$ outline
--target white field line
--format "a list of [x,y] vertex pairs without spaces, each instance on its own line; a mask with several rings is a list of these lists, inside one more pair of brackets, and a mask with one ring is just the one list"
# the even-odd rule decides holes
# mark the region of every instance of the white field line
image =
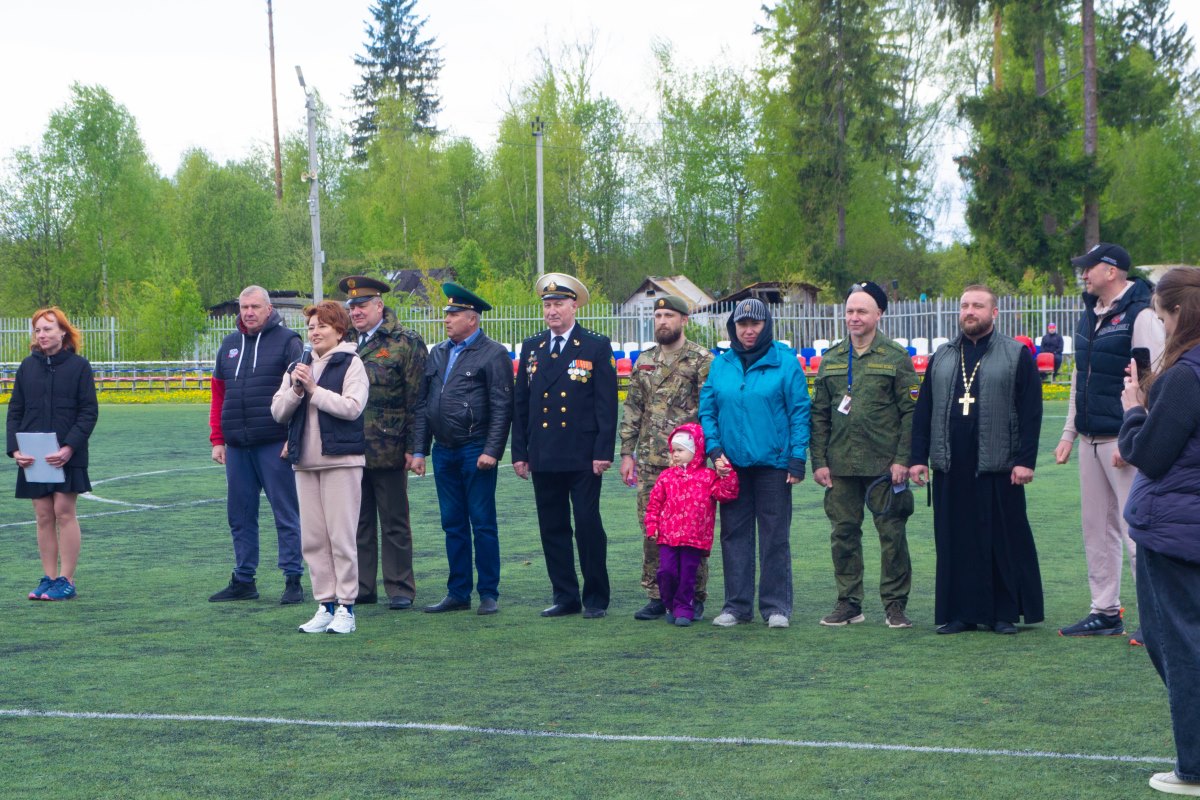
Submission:
[[[224,502],[226,498],[212,498],[208,499],[194,500],[170,504],[150,506],[140,505],[118,510],[77,515],[77,519],[84,520],[116,515],[189,507],[204,505],[213,503]],[[36,525],[36,519],[0,524],[0,529]]]
[[1162,764],[1175,763],[1173,758],[1075,753],[1044,751],[927,746],[766,738],[714,737],[588,733],[484,727],[454,724],[372,721],[341,721],[219,715],[189,715],[181,714],[74,712],[0,708],[0,717],[49,718],[96,720],[198,723],[211,722],[220,723],[360,729],[408,730],[435,733],[463,733],[476,735],[594,741],[620,743],[635,742],[757,746],[796,748],[873,751],[1010,758],[1033,758],[1081,761]]

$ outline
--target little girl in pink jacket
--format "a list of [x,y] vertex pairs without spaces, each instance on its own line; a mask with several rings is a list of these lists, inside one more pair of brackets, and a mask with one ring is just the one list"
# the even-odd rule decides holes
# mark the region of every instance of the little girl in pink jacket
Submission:
[[660,474],[649,497],[645,519],[646,537],[657,540],[659,555],[658,584],[663,602],[667,609],[666,620],[678,626],[690,626],[693,616],[693,600],[696,571],[702,558],[711,552],[714,536],[716,503],[736,499],[738,492],[737,474],[727,465],[718,471],[704,465],[704,434],[699,423],[687,423],[676,428],[668,439],[671,466]]

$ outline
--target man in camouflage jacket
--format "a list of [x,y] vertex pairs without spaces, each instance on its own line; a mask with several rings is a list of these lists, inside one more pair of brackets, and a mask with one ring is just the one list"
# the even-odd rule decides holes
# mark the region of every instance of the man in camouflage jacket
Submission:
[[862,526],[865,501],[871,509],[880,541],[881,559],[880,591],[888,628],[912,627],[905,613],[911,582],[911,565],[906,536],[906,520],[913,512],[913,497],[907,483],[912,434],[912,422],[919,383],[908,352],[877,329],[887,305],[887,294],[875,283],[865,281],[852,286],[844,307],[849,336],[825,353],[816,378],[812,402],[811,455],[815,483],[825,487],[824,508],[832,527],[831,547],[838,597],[834,611],[819,621],[824,626],[841,626],[863,622],[863,574]]
[[[699,392],[707,377],[714,356],[705,348],[687,340],[684,331],[689,311],[686,301],[676,296],[662,296],[654,302],[654,318],[656,346],[641,353],[630,378],[620,430],[621,475],[626,484],[638,488],[637,508],[638,520],[644,534],[644,519],[649,496],[660,473],[669,466],[668,437],[681,424],[698,421]],[[657,542],[643,536],[642,587],[647,591],[648,603],[634,614],[636,620],[660,619],[666,612],[657,584],[658,556]],[[708,558],[703,558],[697,571],[694,600],[696,619],[702,619],[708,573]]]
[[369,398],[363,415],[366,440],[366,464],[362,478],[362,495],[357,536],[359,587],[358,603],[377,603],[377,577],[381,567],[390,609],[399,610],[411,608],[416,591],[412,563],[412,539],[407,491],[407,475],[416,446],[414,421],[419,412],[427,349],[419,334],[400,325],[394,312],[383,304],[381,294],[391,289],[386,283],[362,276],[344,278],[339,285],[346,295],[360,355],[369,379]]

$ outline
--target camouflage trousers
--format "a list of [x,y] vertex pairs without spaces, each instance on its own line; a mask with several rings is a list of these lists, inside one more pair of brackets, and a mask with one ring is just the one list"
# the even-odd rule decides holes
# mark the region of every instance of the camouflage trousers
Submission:
[[[831,548],[838,598],[862,606],[864,592],[863,583],[864,572],[862,538],[862,527],[867,488],[876,478],[856,476],[834,476],[832,488],[825,490],[824,508],[831,525]],[[879,536],[881,558],[880,593],[884,606],[896,600],[905,606],[910,591],[912,572],[906,536],[906,521],[913,511],[912,491],[907,489],[891,498],[892,508],[883,514],[873,514],[874,524]],[[875,489],[882,494],[892,490],[885,486]]]
[[[638,465],[638,489],[637,504],[638,526],[642,534],[643,552],[641,585],[650,600],[661,600],[659,588],[657,584],[657,573],[659,566],[658,546],[656,542],[646,537],[644,520],[650,494],[658,477],[665,468]],[[708,557],[702,557],[697,568],[694,599],[703,603],[707,598],[707,583],[709,574]]]

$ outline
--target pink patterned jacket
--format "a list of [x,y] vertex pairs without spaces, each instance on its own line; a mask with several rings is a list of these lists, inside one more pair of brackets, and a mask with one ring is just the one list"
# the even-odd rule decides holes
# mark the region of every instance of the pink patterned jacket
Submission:
[[691,434],[696,444],[696,457],[685,467],[669,467],[660,474],[649,497],[645,519],[646,536],[655,540],[661,545],[694,547],[709,554],[714,540],[715,512],[717,502],[727,502],[737,498],[739,488],[736,472],[731,471],[725,478],[720,478],[715,470],[704,465],[705,440],[701,426],[697,423],[685,423],[674,430],[668,440],[668,448],[677,433],[685,431]]

